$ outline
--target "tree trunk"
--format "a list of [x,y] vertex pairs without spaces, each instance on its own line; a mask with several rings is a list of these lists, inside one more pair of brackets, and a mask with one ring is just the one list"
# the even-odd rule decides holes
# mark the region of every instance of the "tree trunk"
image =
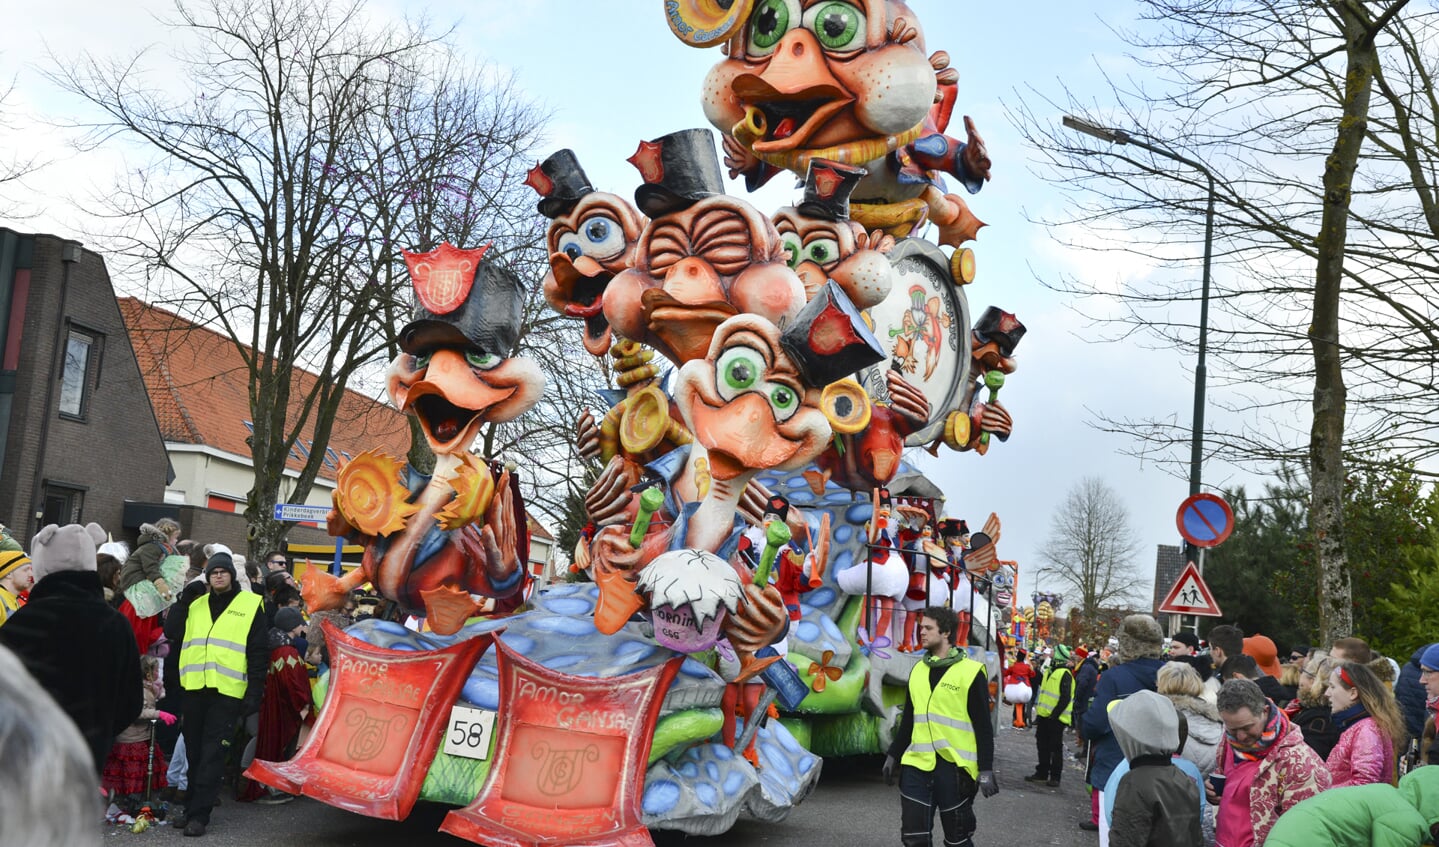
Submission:
[[1309,334],[1315,369],[1312,428],[1310,441],[1311,523],[1319,569],[1320,644],[1351,635],[1353,624],[1352,589],[1345,554],[1343,516],[1344,480],[1343,452],[1346,396],[1339,342],[1339,313],[1352,183],[1367,125],[1373,76],[1379,59],[1363,8],[1351,0],[1341,0],[1333,5],[1344,26],[1347,65],[1343,112],[1332,151],[1326,161],[1323,178],[1324,202],[1318,242],[1312,325]]

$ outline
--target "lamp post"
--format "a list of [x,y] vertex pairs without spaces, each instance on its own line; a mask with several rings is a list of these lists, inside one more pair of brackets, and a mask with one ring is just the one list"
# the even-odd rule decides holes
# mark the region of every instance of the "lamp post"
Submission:
[[[1207,340],[1212,244],[1215,202],[1215,182],[1213,174],[1204,164],[1134,136],[1124,130],[1099,126],[1066,114],[1061,121],[1065,127],[1107,142],[1120,145],[1132,145],[1197,169],[1207,179],[1208,193],[1202,273],[1201,313],[1199,323],[1198,357],[1195,369],[1195,380],[1189,485],[1189,495],[1198,494],[1201,488],[1201,460],[1205,401]],[[1194,560],[1194,549],[1187,549],[1186,560]],[[1202,557],[1199,566],[1202,573]]]

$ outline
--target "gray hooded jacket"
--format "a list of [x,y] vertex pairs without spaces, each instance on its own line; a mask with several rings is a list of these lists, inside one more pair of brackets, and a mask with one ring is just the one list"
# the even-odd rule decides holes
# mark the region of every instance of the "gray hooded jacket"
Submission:
[[1179,746],[1179,714],[1169,699],[1152,691],[1141,690],[1116,703],[1110,714],[1110,723],[1117,741],[1131,768],[1119,781],[1113,810],[1110,837],[1110,847],[1199,847],[1201,842],[1200,800],[1195,782],[1173,765],[1170,757]]

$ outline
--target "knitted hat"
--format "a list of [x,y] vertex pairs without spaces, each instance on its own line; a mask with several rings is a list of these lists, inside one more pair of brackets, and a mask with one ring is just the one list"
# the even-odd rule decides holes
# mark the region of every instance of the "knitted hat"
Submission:
[[4,579],[14,573],[26,564],[30,564],[31,560],[21,551],[2,551],[0,555],[0,579]]
[[205,567],[205,575],[207,579],[214,571],[222,569],[227,571],[230,575],[233,583],[236,576],[236,571],[231,554],[227,552],[219,551],[210,556]]
[[1198,649],[1199,645],[1199,638],[1192,632],[1181,631],[1172,637],[1172,641],[1181,643],[1192,649]]
[[105,531],[95,522],[82,527],[78,524],[60,526],[52,524],[45,527],[32,539],[32,563],[37,584],[49,574],[64,571],[93,572],[97,570],[96,549],[107,537]]
[[1056,661],[1060,663],[1067,663],[1070,659],[1072,655],[1071,649],[1067,645],[1060,644],[1053,647],[1053,656]]
[[1124,618],[1116,635],[1119,648],[1114,658],[1116,662],[1131,661],[1140,658],[1158,658],[1161,654],[1164,636],[1160,627],[1153,617],[1145,614],[1134,614]]
[[297,627],[304,624],[303,616],[297,609],[287,606],[277,610],[274,617],[274,627],[283,632],[288,633]]
[[1243,643],[1243,653],[1253,658],[1260,669],[1268,676],[1279,677],[1283,671],[1277,659],[1277,649],[1273,641],[1265,635],[1255,635],[1244,638]]
[[1435,643],[1429,645],[1425,648],[1420,661],[1421,667],[1433,670],[1439,670],[1439,643]]
[[1089,651],[1083,646],[1079,646],[1074,649],[1074,656],[1082,660],[1086,658],[1090,655]]

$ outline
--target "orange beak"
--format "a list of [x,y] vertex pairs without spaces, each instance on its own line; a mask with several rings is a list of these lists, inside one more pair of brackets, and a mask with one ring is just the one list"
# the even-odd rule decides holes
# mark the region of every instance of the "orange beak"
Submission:
[[716,407],[701,399],[692,410],[696,438],[708,451],[712,475],[719,480],[733,479],[747,471],[773,468],[794,456],[800,445],[788,439],[779,431],[768,402],[762,395],[753,392],[744,394],[727,404]]
[[411,385],[405,397],[403,411],[415,414],[435,452],[454,452],[456,448],[463,449],[474,437],[488,410],[515,393],[515,387],[496,388],[483,381],[467,363],[463,354],[456,350],[443,349],[433,352],[424,380]]

